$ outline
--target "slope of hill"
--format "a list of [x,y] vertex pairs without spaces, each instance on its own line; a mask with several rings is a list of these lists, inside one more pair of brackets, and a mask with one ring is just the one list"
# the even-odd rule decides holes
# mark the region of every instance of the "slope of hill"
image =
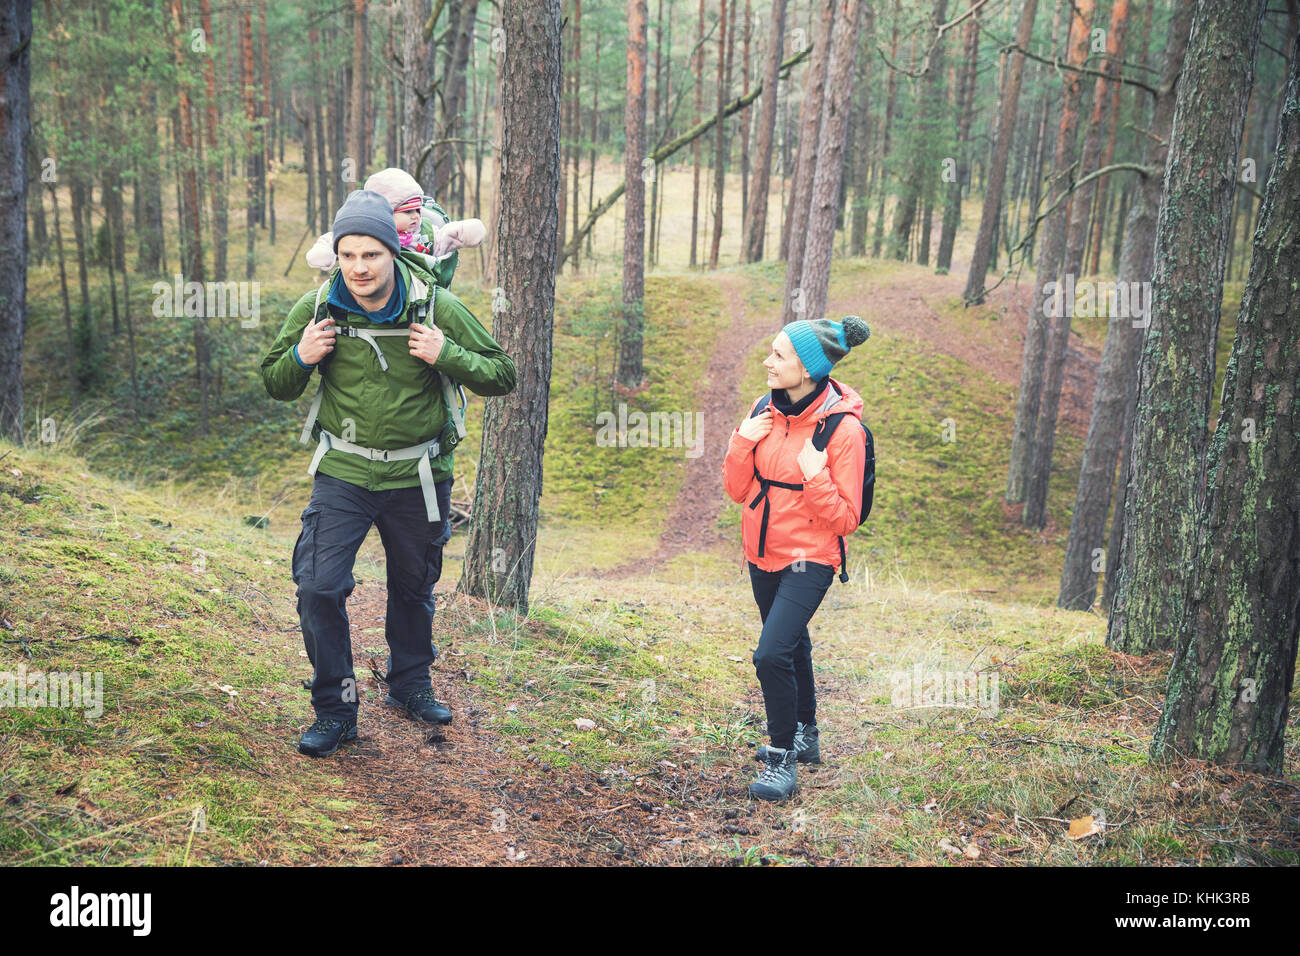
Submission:
[[[1163,694],[1167,658],[1131,659],[1105,651],[1103,617],[1051,608],[1081,442],[1088,369],[1100,343],[1095,326],[1082,326],[1045,533],[1026,532],[999,500],[1014,396],[1004,371],[1020,351],[1011,289],[981,312],[954,305],[951,280],[911,267],[850,260],[838,267],[831,308],[865,315],[875,333],[840,371],[864,392],[879,454],[877,510],[850,543],[851,585],[834,584],[812,626],[826,764],[800,775],[801,794],[784,806],[753,805],[746,797],[763,710],[749,657],[759,622],[739,561],[738,508],[706,481],[711,464],[676,447],[619,448],[597,443],[598,413],[621,401],[638,410],[707,414],[705,435],[720,441],[762,388],[757,366],[774,331],[779,272],[773,264],[727,270],[717,279],[661,273],[649,283],[649,388],[630,396],[596,389],[614,351],[606,333],[616,284],[562,283],[539,553],[527,621],[454,592],[464,538],[453,538],[438,591],[436,688],[457,714],[452,726],[433,734],[383,708],[383,554],[374,535],[359,553],[350,612],[362,707],[361,739],[327,761],[309,761],[293,748],[310,716],[289,559],[306,490],[306,455],[295,442],[298,409],[258,397],[259,381],[231,377],[257,430],[228,417],[253,470],[241,481],[219,466],[160,486],[112,466],[163,453],[184,434],[142,433],[129,455],[74,429],[55,444],[0,445],[0,674],[101,674],[103,709],[0,706],[0,859],[37,863],[548,862],[1300,863],[1300,779],[1239,775],[1193,762],[1151,767],[1145,752]],[[716,418],[707,370],[727,356],[742,373]],[[1070,822],[1092,816],[1092,835],[1071,840]],[[464,454],[457,472],[472,483],[473,457]],[[953,420],[957,441],[942,441],[943,420]],[[684,515],[699,526],[672,537]]]

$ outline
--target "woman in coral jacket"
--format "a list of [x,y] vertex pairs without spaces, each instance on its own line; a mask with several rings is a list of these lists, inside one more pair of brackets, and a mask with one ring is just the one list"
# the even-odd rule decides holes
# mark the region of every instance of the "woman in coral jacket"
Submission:
[[[759,750],[766,766],[748,791],[758,799],[779,800],[789,797],[796,787],[796,762],[820,762],[808,623],[819,606],[840,565],[840,536],[851,534],[860,524],[866,434],[860,424],[863,401],[853,389],[829,376],[835,363],[871,335],[868,326],[854,315],[837,322],[825,319],[789,323],[775,338],[765,362],[771,401],[760,415],[749,414],[731,436],[723,466],[724,487],[731,498],[746,505],[742,519],[743,547],[763,627],[753,661],[764,695],[770,745]],[[824,451],[817,451],[811,438],[819,422],[830,414],[849,413],[835,429]]]

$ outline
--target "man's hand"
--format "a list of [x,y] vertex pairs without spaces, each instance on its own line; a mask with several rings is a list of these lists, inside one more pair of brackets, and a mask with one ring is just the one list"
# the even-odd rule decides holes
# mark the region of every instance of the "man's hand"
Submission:
[[753,441],[757,441],[765,437],[772,429],[774,420],[770,407],[757,416],[745,418],[739,426],[739,432],[742,437]]
[[410,327],[410,337],[409,344],[410,354],[422,360],[431,365],[435,363],[441,352],[446,337],[438,327],[414,323]]
[[336,337],[335,321],[331,315],[318,322],[312,321],[308,323],[298,347],[298,355],[305,364],[316,365],[334,349]]

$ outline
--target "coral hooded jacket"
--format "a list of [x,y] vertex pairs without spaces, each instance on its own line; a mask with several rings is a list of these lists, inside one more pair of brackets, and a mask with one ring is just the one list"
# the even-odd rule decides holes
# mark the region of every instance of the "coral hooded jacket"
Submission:
[[[792,419],[771,405],[774,422],[768,435],[756,442],[742,437],[736,427],[731,435],[723,465],[723,484],[731,499],[745,504],[742,521],[743,548],[746,559],[765,571],[778,571],[800,560],[827,565],[838,571],[840,563],[838,536],[850,534],[858,527],[862,495],[862,479],[865,462],[865,433],[858,423],[864,406],[861,397],[850,387],[829,378],[822,397]],[[823,417],[839,413],[849,413],[835,430],[827,447],[827,461],[821,472],[805,482],[796,457]],[[758,555],[763,506],[749,507],[762,489],[754,473],[755,467],[764,478],[793,484],[804,483],[801,491],[769,487],[770,513],[763,557]],[[748,410],[752,415],[757,399]]]

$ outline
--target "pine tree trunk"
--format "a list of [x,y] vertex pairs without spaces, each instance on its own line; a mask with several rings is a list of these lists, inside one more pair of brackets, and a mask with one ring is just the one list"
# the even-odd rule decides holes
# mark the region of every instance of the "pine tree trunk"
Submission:
[[[1184,607],[1182,584],[1195,554],[1195,522],[1202,486],[1229,219],[1236,181],[1243,118],[1251,84],[1265,1],[1203,0],[1197,7],[1184,69],[1179,84],[1155,249],[1151,317],[1139,369],[1139,396],[1126,503],[1126,532],[1119,564],[1120,581],[1106,641],[1111,648],[1135,655],[1173,647]],[[1160,489],[1158,494],[1137,495],[1134,489]]]
[[773,0],[769,20],[769,34],[762,99],[763,103],[758,122],[757,144],[755,149],[752,192],[748,204],[743,236],[743,262],[762,261],[773,160],[778,94],[778,70],[782,56],[787,0]]
[[[741,113],[740,155],[742,244],[743,242],[743,224],[747,216],[748,208],[748,200],[750,133],[751,122],[748,110]],[[750,92],[751,66],[752,14],[751,0],[746,0],[744,15],[744,36],[742,48],[742,72],[741,89],[742,95]],[[742,248],[741,262],[744,261]]]
[[[701,141],[695,140],[693,152],[693,182],[691,228],[691,241],[689,265],[693,269],[697,264],[697,247],[699,220],[700,181],[701,171]],[[704,0],[700,0],[695,55],[695,107],[694,124],[698,124],[702,119],[703,97],[703,60],[705,9]]]
[[[933,171],[928,166],[930,154],[927,134],[916,136],[916,148],[912,156],[908,158],[908,168],[900,184],[899,196],[891,226],[890,252],[893,258],[901,261],[907,258],[918,211],[925,205],[929,194],[926,184],[933,181]],[[932,45],[926,71],[926,101],[937,104],[942,99],[938,96],[942,43],[941,38]],[[934,0],[928,32],[944,22],[947,8],[947,0]],[[925,258],[928,259],[928,214],[924,220]],[[930,128],[933,118],[922,112],[920,121],[926,129]]]
[[[977,304],[983,301],[985,282],[991,256],[994,250],[993,231],[1002,205],[1007,166],[1017,115],[1025,58],[1021,52],[1011,52],[1008,65],[1005,88],[1001,93],[1002,104],[997,126],[995,151],[989,167],[988,181],[980,220],[963,297],[968,304]],[[1016,45],[1027,50],[1032,34],[1038,0],[1025,0],[1017,28]]]
[[347,121],[347,139],[346,156],[353,161],[355,177],[360,182],[367,173],[368,165],[365,153],[364,95],[367,79],[365,69],[367,6],[366,0],[352,0],[351,22],[352,26],[351,78],[349,110]]
[[[327,158],[328,135],[325,128],[319,87],[313,84],[311,95],[312,121],[316,132],[315,139],[315,150],[317,193],[317,231],[322,234],[330,230],[335,209],[332,198],[331,185],[332,176]],[[314,28],[309,35],[310,39],[309,48],[314,51],[317,49],[317,36]]]
[[859,130],[858,141],[847,160],[851,163],[853,200],[850,227],[849,255],[854,256],[865,256],[871,184],[873,168],[871,159],[873,142],[870,111],[870,65],[875,58],[871,56],[869,43],[874,42],[874,15],[872,6],[868,3],[862,13],[864,22],[860,34],[860,44],[867,49],[858,53],[861,65],[861,79],[855,83],[855,126]]
[[728,101],[733,57],[736,0],[722,0],[721,20],[723,33],[719,41],[718,108],[714,157],[714,208],[712,241],[709,260],[709,270],[717,269],[723,226],[722,220],[724,205],[726,168],[729,164],[729,142],[725,117],[725,108]]
[[[1068,347],[1068,340],[1075,304],[1068,296],[1053,323],[1049,343],[1039,416],[1036,426],[1025,495],[1024,524],[1040,529],[1046,523],[1046,508],[1061,393]],[[1089,225],[1089,218],[1096,179],[1081,186],[1071,199],[1071,215],[1061,272],[1062,281],[1079,280]],[[1093,108],[1078,169],[1078,175],[1083,176],[1096,170],[1101,148],[1101,133],[1104,126],[1103,113],[1106,101],[1106,81],[1099,77],[1095,83]],[[1128,10],[1127,0],[1114,0],[1107,37],[1107,59],[1103,71],[1114,78],[1119,75],[1118,58],[1122,48]]]
[[952,254],[957,229],[960,222],[963,191],[969,186],[970,170],[968,141],[975,94],[979,30],[978,11],[969,20],[966,32],[965,64],[958,90],[957,104],[958,114],[956,180],[947,185],[940,241],[936,262],[936,273],[945,274],[951,269]]
[[266,27],[266,0],[258,0],[258,15],[260,83],[263,96],[260,101],[259,110],[260,150],[258,158],[258,223],[264,227],[270,225],[272,233],[268,238],[269,243],[274,244],[273,187],[273,178],[271,166],[273,139],[271,127],[271,94],[272,80],[269,68],[269,46]]
[[28,240],[26,219],[28,192],[27,156],[31,129],[30,104],[31,50],[33,27],[31,0],[16,0],[0,10],[0,50],[6,51],[0,67],[0,153],[11,158],[0,172],[0,255],[6,266],[0,274],[0,435],[19,445],[23,443],[24,400],[22,384],[24,336],[27,322],[26,283]]
[[[224,180],[224,160],[217,148],[217,129],[219,124],[217,110],[217,90],[215,76],[215,66],[210,47],[203,66],[206,97],[206,130],[209,166],[207,174],[210,179],[210,194],[212,206],[213,278],[218,281],[225,281],[227,273],[227,239],[228,223],[227,202]],[[201,20],[205,34],[209,37],[214,37],[211,17],[210,0],[200,0]],[[310,164],[305,163],[309,173],[309,194],[311,190]]]
[[[436,139],[435,123],[437,76],[436,45],[425,33],[427,0],[403,0],[403,46],[404,130],[406,139],[401,166],[414,177],[429,195],[434,195],[435,183],[426,182],[424,177],[434,169],[432,153],[427,151]],[[440,1],[436,6],[435,13],[443,7]]]
[[255,273],[255,245],[257,217],[257,181],[256,116],[254,74],[254,54],[251,15],[247,5],[240,6],[241,60],[241,82],[243,93],[245,116],[248,127],[245,145],[246,201],[246,235],[245,278],[252,281]]
[[863,0],[835,0],[837,7],[834,16],[835,28],[831,38],[828,69],[815,172],[812,185],[801,281],[807,316],[820,317],[824,314],[828,292],[838,195],[842,181],[847,121],[852,104],[854,73]]
[[[1109,176],[1102,176],[1096,182],[1096,212],[1093,218],[1093,229],[1089,244],[1091,252],[1091,265],[1087,273],[1094,276],[1099,272],[1103,231],[1110,198],[1108,192]],[[1115,81],[1110,84],[1110,97],[1107,112],[1107,138],[1099,163],[1101,169],[1113,163],[1117,134],[1122,83]],[[1144,51],[1148,50],[1152,0],[1147,0],[1144,18],[1144,35],[1139,38],[1137,49]],[[1123,60],[1126,53],[1127,41],[1126,36],[1121,39],[1117,53],[1118,60]]]
[[[571,142],[569,150],[572,166],[571,191],[572,195],[571,206],[572,226],[575,232],[579,227],[580,169],[581,152],[580,148],[581,116],[580,98],[581,88],[581,0],[575,0],[574,25],[572,98],[569,108],[569,134]],[[573,273],[578,273],[580,264],[580,252],[576,248],[573,259]],[[563,247],[563,233],[559,239]],[[566,191],[562,182],[562,192]],[[659,91],[656,85],[656,96]]]
[[622,287],[623,327],[620,342],[618,380],[621,385],[631,388],[639,386],[643,377],[645,190],[642,160],[645,155],[646,67],[646,34],[647,0],[627,0],[628,36],[626,71],[625,129],[626,137],[625,172],[625,206]]
[[[1116,311],[1109,320],[1072,516],[1057,604],[1066,609],[1090,610],[1096,597],[1097,573],[1106,571],[1108,585],[1112,579],[1109,564],[1118,557],[1123,527],[1124,475],[1115,483],[1117,458],[1124,466],[1125,424],[1131,424],[1132,405],[1135,398],[1137,361],[1144,336],[1142,319],[1134,317],[1131,308]],[[1145,176],[1134,190],[1135,199],[1123,227],[1124,239],[1116,277],[1118,288],[1149,289],[1153,262],[1156,224],[1179,77],[1194,8],[1189,5],[1177,8],[1171,20],[1143,165],[1160,172]],[[1102,551],[1107,513],[1111,502],[1113,484],[1118,484],[1110,544]]]
[[799,139],[791,188],[791,196],[783,232],[782,244],[787,264],[782,325],[807,317],[802,288],[804,245],[819,147],[830,43],[837,0],[814,0],[809,12],[816,20],[811,63],[805,80],[806,86],[800,114]]
[[[1065,312],[1058,284],[1069,216],[1069,202],[1064,200],[1040,224],[1043,236],[1023,347],[1021,375],[1006,492],[1006,502],[1024,502],[1041,399],[1050,318]],[[1081,74],[1065,70],[1063,106],[1054,155],[1054,167],[1060,180],[1060,192],[1064,193],[1073,181],[1074,143],[1077,128]],[[1080,0],[1072,4],[1073,14],[1067,41],[1067,64],[1080,66],[1087,56],[1088,28],[1095,6],[1093,0]]]
[[1151,744],[1153,758],[1179,754],[1272,774],[1283,774],[1289,697],[1293,689],[1300,627],[1300,449],[1300,230],[1300,58],[1293,55],[1274,161],[1264,193],[1249,272],[1223,388],[1223,405],[1207,459],[1204,505],[1197,518],[1191,571],[1166,700]]
[[[501,245],[495,238],[500,227],[502,189],[501,184],[503,131],[503,85],[502,52],[494,43],[493,50],[494,67],[493,76],[497,79],[494,85],[495,99],[492,151],[493,155],[492,202],[488,235],[490,244],[488,252],[486,275],[487,284],[495,291],[501,288],[498,264],[498,255]],[[494,29],[504,30],[499,6],[494,11]]]
[[[662,143],[666,132],[661,121],[660,113],[663,90],[663,0],[658,0],[656,16],[656,50],[654,95],[651,105],[650,113],[654,120],[654,132],[658,142]],[[649,262],[653,265],[657,265],[657,250],[658,242],[657,213],[659,202],[659,185],[661,173],[656,169],[651,185],[650,212],[649,210],[647,250]],[[575,232],[577,228],[576,208],[578,199],[578,163],[575,157],[574,188],[575,220]]]
[[[896,104],[897,74],[895,70],[889,69],[888,76],[886,106],[880,150],[878,157],[880,168],[877,184],[879,195],[871,253],[872,257],[879,257],[882,250],[886,200],[888,192],[887,182],[889,169],[891,128]],[[895,0],[892,21],[890,62],[897,62],[899,45],[900,0]]]
[[502,78],[501,222],[496,235],[503,307],[494,311],[492,334],[516,365],[519,383],[511,394],[487,400],[483,416],[483,434],[470,534],[458,590],[526,614],[536,538],[552,352],[555,260],[557,256],[558,220],[561,54],[559,0],[532,0],[503,6],[504,44]]

